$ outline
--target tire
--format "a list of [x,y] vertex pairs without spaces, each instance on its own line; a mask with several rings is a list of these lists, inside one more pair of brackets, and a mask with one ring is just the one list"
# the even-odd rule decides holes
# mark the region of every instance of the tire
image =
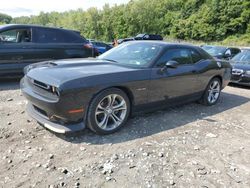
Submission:
[[217,103],[221,93],[221,88],[222,88],[221,84],[221,80],[220,79],[216,77],[217,78],[213,78],[209,83],[200,101],[200,103],[207,106],[211,106],[216,104]]
[[113,133],[119,130],[126,122],[129,116],[130,112],[130,101],[127,95],[122,90],[115,88],[110,88],[98,93],[91,102],[89,108],[87,116],[87,126],[94,132],[101,135],[104,135]]

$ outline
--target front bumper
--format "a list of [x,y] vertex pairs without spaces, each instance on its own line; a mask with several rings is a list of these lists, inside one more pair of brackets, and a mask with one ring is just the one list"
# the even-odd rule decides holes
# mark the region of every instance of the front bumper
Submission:
[[[37,88],[28,82],[28,78],[24,77],[21,81],[20,86],[22,92],[24,96],[28,101],[27,111],[30,116],[36,120],[45,127],[55,132],[59,133],[63,133],[79,131],[84,129],[85,127],[84,119],[85,115],[84,111],[83,106],[87,106],[85,101],[81,100],[78,95],[72,94],[61,96],[60,98],[51,96],[51,94],[41,89]],[[83,112],[70,113],[69,110],[76,110],[82,108]],[[78,94],[82,96],[82,93]],[[78,101],[84,101],[82,103]]]
[[45,127],[50,130],[54,132],[59,133],[65,134],[66,133],[80,131],[84,129],[85,129],[85,124],[83,122],[74,124],[71,124],[66,126],[58,123],[52,122],[50,121],[48,117],[44,116],[36,111],[33,106],[29,103],[27,106],[27,110],[26,110],[29,115]]
[[236,84],[247,86],[250,86],[250,76],[242,75],[233,75],[230,82]]

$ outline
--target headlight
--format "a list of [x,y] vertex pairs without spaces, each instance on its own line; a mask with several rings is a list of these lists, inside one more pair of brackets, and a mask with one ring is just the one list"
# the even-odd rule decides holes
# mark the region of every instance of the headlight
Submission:
[[250,75],[250,71],[246,71],[245,74]]

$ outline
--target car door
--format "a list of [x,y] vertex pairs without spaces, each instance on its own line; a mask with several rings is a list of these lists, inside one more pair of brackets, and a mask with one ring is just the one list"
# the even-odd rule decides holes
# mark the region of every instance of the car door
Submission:
[[23,69],[27,62],[27,60],[29,61],[31,55],[27,47],[32,42],[31,35],[31,29],[29,28],[15,28],[17,29],[13,29],[2,31],[0,34],[1,41],[0,44],[0,75],[12,75],[17,76],[17,75],[22,73]]
[[[195,94],[199,92],[201,88],[201,83],[199,79],[199,66],[194,61],[201,61],[198,58],[194,59],[195,57],[193,53],[198,53],[194,51],[187,48],[170,48],[172,49],[167,49],[159,59],[152,69],[151,79],[151,88],[149,94],[149,98],[150,102],[159,102],[163,101],[168,102],[172,99],[176,99],[180,97],[187,96]],[[162,69],[167,62],[172,61],[170,60],[178,62],[178,66],[175,68],[167,68],[164,70]]]

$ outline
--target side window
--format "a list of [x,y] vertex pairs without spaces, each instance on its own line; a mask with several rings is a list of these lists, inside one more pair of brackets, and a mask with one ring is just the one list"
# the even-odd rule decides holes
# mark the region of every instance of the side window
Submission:
[[194,63],[196,63],[202,60],[202,59],[201,55],[197,52],[193,50],[191,50],[191,55],[193,64]]
[[36,28],[36,42],[39,43],[63,43],[65,42],[64,38],[63,33],[62,33],[59,31],[55,29],[40,28]]
[[5,31],[0,33],[0,42],[5,43],[16,43],[31,42],[31,30],[29,29],[13,29],[15,30],[11,30]]
[[168,50],[162,55],[157,64],[157,66],[164,66],[166,62],[171,61],[169,60],[177,61],[180,65],[191,64],[192,64],[192,59],[191,55],[190,50],[186,49],[170,49]]

